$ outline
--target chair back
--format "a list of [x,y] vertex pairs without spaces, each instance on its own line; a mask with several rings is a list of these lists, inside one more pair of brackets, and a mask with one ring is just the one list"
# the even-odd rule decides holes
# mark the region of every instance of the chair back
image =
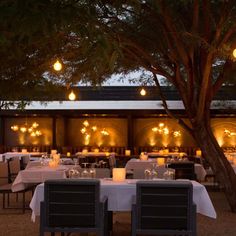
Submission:
[[25,169],[25,168],[30,161],[30,156],[21,156],[20,163],[20,165],[21,169]]
[[7,162],[0,162],[0,185],[3,185],[8,184],[8,166]]
[[46,214],[45,224],[50,227],[74,227],[81,228],[85,227],[90,228],[97,227],[99,220],[99,204],[100,188],[100,184],[99,180],[72,179],[68,180],[49,180],[45,182],[44,198],[45,204],[45,216]]
[[19,157],[14,157],[10,159],[9,159],[8,163],[9,167],[9,173],[10,181],[14,181],[14,180],[21,169],[20,161]]
[[191,214],[192,198],[193,190],[191,182],[185,181],[155,181],[149,182],[141,181],[137,183],[137,220],[137,224],[138,228],[142,229],[155,230],[186,230],[190,228],[191,220]]
[[192,162],[175,162],[168,164],[169,169],[170,168],[175,169],[175,179],[186,179],[195,180],[196,178],[194,167],[194,163]]

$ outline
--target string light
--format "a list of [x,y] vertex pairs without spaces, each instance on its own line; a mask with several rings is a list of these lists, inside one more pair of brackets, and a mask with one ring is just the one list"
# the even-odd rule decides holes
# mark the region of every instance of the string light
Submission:
[[174,131],[170,132],[169,128],[167,126],[166,127],[164,123],[160,123],[159,122],[158,127],[154,127],[153,126],[152,131],[156,133],[158,132],[159,134],[168,135],[171,133],[172,133],[174,137],[178,137],[181,136],[181,132],[179,131]]
[[146,91],[143,87],[140,92],[141,97],[142,96],[145,96],[146,95]]
[[62,67],[62,65],[60,61],[58,59],[53,65],[54,70],[57,71],[61,71]]
[[74,92],[72,91],[71,91],[68,97],[70,101],[74,101],[76,98],[76,96]]

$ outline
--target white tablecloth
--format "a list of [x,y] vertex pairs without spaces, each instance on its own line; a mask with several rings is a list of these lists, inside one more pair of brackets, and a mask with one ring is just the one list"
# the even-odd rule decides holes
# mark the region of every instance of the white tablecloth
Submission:
[[186,156],[187,154],[183,152],[170,152],[166,153],[160,152],[150,152],[146,154],[151,157],[153,156],[153,157],[157,156],[170,157],[168,156],[177,157]]
[[24,152],[26,153],[22,152],[7,152],[2,154],[5,158],[6,160],[12,157],[17,157],[21,158],[23,156],[29,156],[30,158],[36,156],[42,156],[42,155],[47,153],[42,152]]
[[82,152],[78,152],[77,151],[76,156],[82,156],[97,157],[102,157],[106,156],[109,157],[110,155],[114,155],[114,157],[116,153],[112,152],[86,152],[88,153]]
[[27,167],[26,169],[19,172],[17,176],[12,185],[12,191],[14,192],[26,189],[28,187],[36,184],[41,183],[48,179],[59,179],[66,178],[66,170],[67,170],[72,166],[59,165],[59,166],[55,168],[51,168],[48,166],[42,166],[35,162],[36,165],[32,165],[35,163],[33,162],[29,164],[31,165],[31,167]]
[[[154,166],[152,165],[157,163],[156,158],[151,158],[147,160],[133,159],[129,160],[126,164],[125,168],[127,169],[125,170],[129,172],[135,169],[143,169],[143,170],[148,168],[152,168]],[[201,164],[196,164],[195,162],[194,167],[197,178],[199,181],[203,181],[205,179],[206,173],[205,169],[204,168]]]
[[[100,193],[101,197],[106,196],[108,197],[108,211],[131,211],[132,201],[132,196],[136,195],[136,184],[137,180],[126,180],[123,182],[114,182],[111,180],[107,180],[103,179],[105,180],[101,180],[101,184]],[[216,213],[214,207],[204,186],[199,183],[195,181],[191,181],[193,185],[193,200],[196,204],[198,213],[205,215],[212,218],[216,218]],[[40,202],[44,200],[44,184],[39,184],[36,188],[32,199],[30,203],[30,207],[32,210],[32,220],[35,221],[35,217],[40,215]],[[159,181],[164,181],[163,179]]]

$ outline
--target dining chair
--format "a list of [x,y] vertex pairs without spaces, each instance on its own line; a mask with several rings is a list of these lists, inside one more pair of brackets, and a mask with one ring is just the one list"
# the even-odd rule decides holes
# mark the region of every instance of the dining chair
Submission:
[[194,162],[172,162],[174,163],[169,163],[168,166],[170,168],[175,169],[175,179],[185,179],[196,180],[196,176],[194,166]]
[[132,236],[139,234],[151,235],[169,235],[196,236],[196,206],[193,202],[193,188],[191,182],[185,181],[138,181],[136,191],[136,199],[132,206]]
[[99,236],[108,235],[108,221],[107,200],[107,196],[100,200],[100,180],[82,179],[63,179],[59,180],[49,180],[44,183],[44,200],[40,206],[40,236],[43,236],[45,232],[51,232],[52,236],[56,232],[60,232],[62,236],[66,233],[78,232],[83,233],[95,232]]
[[19,157],[13,157],[8,160],[9,176],[9,181],[12,182],[13,182],[21,169],[21,166]]
[[[20,208],[14,207],[9,207],[10,203],[10,194],[13,194],[12,189],[11,191],[12,183],[9,183],[9,176],[8,163],[6,162],[0,162],[0,193],[3,195],[2,200],[2,208],[5,209],[5,208],[12,209],[22,209],[22,212],[25,213],[25,208],[26,210],[25,203],[25,192],[29,189],[20,191],[13,193],[16,194],[18,196],[18,193],[22,193],[22,205]],[[7,207],[6,204],[6,195],[7,197]],[[18,201],[18,197],[17,198]]]

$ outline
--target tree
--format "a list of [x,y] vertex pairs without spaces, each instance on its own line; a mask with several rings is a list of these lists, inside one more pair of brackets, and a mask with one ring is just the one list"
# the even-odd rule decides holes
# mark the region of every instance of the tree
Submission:
[[[236,2],[232,0],[180,0],[176,1],[168,0],[115,0],[111,1],[101,0],[80,0],[56,0],[20,1],[9,0],[0,2],[0,16],[5,17],[0,20],[0,25],[4,30],[0,38],[1,52],[5,57],[4,66],[0,68],[1,75],[7,76],[5,72],[9,65],[26,62],[30,54],[37,68],[37,75],[43,74],[50,60],[56,57],[60,56],[69,69],[69,74],[65,81],[70,84],[83,80],[89,80],[96,84],[100,83],[113,73],[127,73],[141,68],[152,73],[156,86],[160,89],[157,75],[163,75],[178,91],[184,105],[189,124],[170,112],[163,96],[163,104],[168,114],[175,119],[193,136],[216,175],[223,185],[232,211],[236,212],[236,176],[230,164],[225,157],[211,130],[210,121],[210,108],[211,102],[218,91],[235,72],[235,64],[232,52],[236,45]],[[12,45],[20,51],[18,60],[7,55]],[[26,64],[24,66],[24,73],[35,72],[32,68],[32,63]],[[22,76],[18,67],[16,78]]]

